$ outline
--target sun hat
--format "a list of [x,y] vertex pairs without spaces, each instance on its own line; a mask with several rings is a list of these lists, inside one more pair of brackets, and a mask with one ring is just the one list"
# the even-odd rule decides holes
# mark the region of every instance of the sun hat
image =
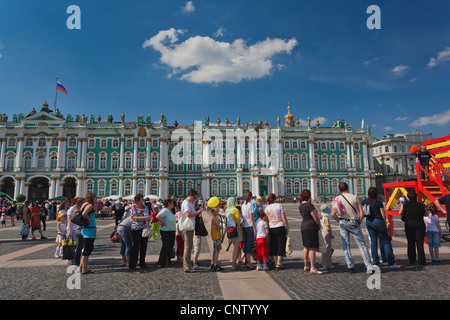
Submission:
[[322,204],[320,208],[322,216],[323,215],[330,215],[331,213],[331,208],[330,206],[326,204]]

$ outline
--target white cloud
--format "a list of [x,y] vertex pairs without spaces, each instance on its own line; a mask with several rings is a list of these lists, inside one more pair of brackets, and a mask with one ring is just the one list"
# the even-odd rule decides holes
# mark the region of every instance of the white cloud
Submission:
[[216,37],[217,39],[217,37],[221,37],[225,35],[226,29],[222,27],[218,27],[220,28],[213,34],[215,38]]
[[178,44],[178,37],[186,32],[172,28],[160,32],[144,42],[143,48],[151,47],[161,53],[160,62],[170,67],[173,73],[168,76],[179,74],[179,79],[195,83],[218,83],[225,82],[238,83],[243,80],[259,79],[270,74],[275,68],[271,59],[274,55],[282,53],[290,53],[298,43],[296,39],[284,40],[278,38],[261,41],[249,46],[241,39],[237,39],[230,43],[217,41],[209,37],[197,36],[191,37]]
[[393,120],[398,121],[404,121],[410,118],[406,116],[404,117],[397,117]]
[[450,47],[447,47],[446,49],[438,53],[436,58],[431,58],[428,64],[427,65],[428,68],[432,68],[435,67],[440,64],[447,61],[450,61]]
[[195,6],[194,6],[192,1],[187,1],[185,7],[184,5],[183,12],[185,13],[189,13],[187,14],[194,12],[195,10]]
[[[311,126],[316,126],[316,123],[318,120],[321,126],[326,123],[327,119],[324,117],[320,116],[311,119]],[[299,119],[300,123],[298,124],[301,126],[306,126],[308,125],[308,121],[307,120]]]
[[385,126],[383,129],[386,131],[392,131],[393,129],[393,128],[389,126]]
[[408,69],[409,71],[409,66],[401,65],[396,65],[391,71],[394,77],[400,77],[404,76],[407,71]]
[[411,126],[416,127],[424,126],[429,125],[436,125],[441,126],[450,123],[450,109],[447,110],[447,111],[429,116],[427,116],[421,117],[416,120],[412,122]]
[[376,61],[378,61],[378,57],[376,57],[370,60],[368,60],[363,62],[364,65],[368,65]]

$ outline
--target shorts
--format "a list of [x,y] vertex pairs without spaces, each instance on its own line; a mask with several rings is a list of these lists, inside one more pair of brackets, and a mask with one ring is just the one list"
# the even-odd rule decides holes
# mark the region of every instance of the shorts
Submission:
[[214,251],[221,251],[222,245],[221,239],[217,239],[219,240],[213,240],[213,247]]
[[427,231],[426,234],[428,242],[428,247],[431,248],[437,248],[441,247],[440,234],[439,232],[433,231]]
[[82,250],[82,256],[90,256],[90,255],[92,252],[93,251],[95,238],[84,238],[84,244]]

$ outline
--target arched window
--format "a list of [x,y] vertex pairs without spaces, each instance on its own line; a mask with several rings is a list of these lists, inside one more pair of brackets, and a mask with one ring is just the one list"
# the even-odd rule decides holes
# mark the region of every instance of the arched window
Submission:
[[292,183],[290,179],[287,179],[285,185],[285,190],[286,194],[291,195],[292,193]]
[[39,138],[38,143],[38,147],[45,147],[46,145],[46,139],[44,137],[40,137],[42,138]]
[[38,156],[37,167],[38,170],[43,170],[45,167],[45,156],[42,154]]
[[226,181],[222,181],[220,184],[220,192],[221,196],[226,196],[227,194],[227,192],[228,190]]

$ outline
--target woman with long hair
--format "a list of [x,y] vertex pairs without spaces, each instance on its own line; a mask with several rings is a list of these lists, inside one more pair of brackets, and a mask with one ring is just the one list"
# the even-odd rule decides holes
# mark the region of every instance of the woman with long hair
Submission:
[[394,256],[390,238],[387,231],[386,222],[386,214],[382,203],[378,198],[378,190],[374,187],[370,187],[368,191],[368,198],[363,200],[361,203],[362,206],[366,206],[369,210],[370,214],[366,216],[366,227],[370,237],[371,255],[373,264],[378,265],[380,264],[380,259],[378,255],[378,239],[380,242],[380,248],[384,257],[387,261],[390,268],[399,268],[399,265],[395,264],[395,258]]
[[176,218],[172,210],[174,207],[174,201],[171,199],[166,199],[163,203],[163,207],[156,216],[156,218],[160,225],[159,231],[160,231],[162,242],[162,246],[157,264],[157,268],[162,268],[171,265],[171,257],[173,250],[175,241],[176,225]]
[[96,238],[96,223],[95,218],[96,208],[95,210],[97,199],[95,193],[88,193],[86,196],[86,202],[82,208],[82,214],[84,218],[88,221],[88,225],[81,228],[81,234],[84,239],[83,247],[81,253],[81,257],[80,261],[79,270],[82,274],[92,273],[95,271],[88,268],[88,263],[89,257],[93,250],[94,246],[94,242]]
[[136,269],[137,263],[139,258],[140,268],[147,268],[145,260],[148,241],[148,237],[143,237],[142,234],[144,228],[147,227],[152,217],[149,213],[148,209],[144,202],[144,198],[142,194],[137,194],[134,198],[134,204],[130,207],[129,211],[132,221],[132,227],[131,231],[132,239],[132,246],[130,256],[129,265],[129,269],[132,270]]

